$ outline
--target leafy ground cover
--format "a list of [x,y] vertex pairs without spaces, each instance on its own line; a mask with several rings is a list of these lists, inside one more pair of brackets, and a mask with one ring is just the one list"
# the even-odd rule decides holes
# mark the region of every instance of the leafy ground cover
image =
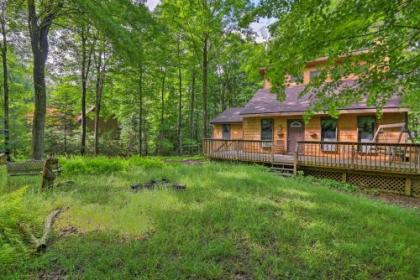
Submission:
[[[282,178],[260,166],[223,163],[210,163],[197,158],[200,164],[185,164],[183,159],[147,158],[118,159],[96,158],[63,159],[64,174],[60,179],[61,185],[52,191],[40,193],[38,178],[25,177],[6,180],[5,171],[0,168],[0,273],[5,279],[39,278],[130,279],[354,279],[418,279],[420,271],[420,213],[418,209],[403,208],[355,194],[346,187],[348,192],[336,192],[336,186],[302,177]],[[18,223],[30,223],[31,227],[39,236],[44,218],[55,208],[65,209],[55,224],[53,241],[45,253],[37,254],[32,251],[27,239],[19,230]],[[164,178],[186,185],[186,190],[161,189],[133,192],[129,185],[146,182],[156,178]]]

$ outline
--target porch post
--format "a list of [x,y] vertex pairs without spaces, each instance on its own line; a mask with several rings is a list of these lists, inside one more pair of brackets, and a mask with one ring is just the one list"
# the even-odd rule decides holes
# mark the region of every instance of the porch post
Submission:
[[297,171],[298,159],[299,146],[300,144],[301,143],[297,142],[295,149],[294,159],[293,170],[294,175],[297,175]]
[[236,140],[236,160],[239,161],[239,140]]

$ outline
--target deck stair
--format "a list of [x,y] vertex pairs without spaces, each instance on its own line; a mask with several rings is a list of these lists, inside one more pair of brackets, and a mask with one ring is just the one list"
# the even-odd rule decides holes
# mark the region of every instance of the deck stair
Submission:
[[277,174],[282,176],[289,177],[294,175],[294,166],[289,164],[279,164],[271,166],[271,170],[272,172],[276,172]]

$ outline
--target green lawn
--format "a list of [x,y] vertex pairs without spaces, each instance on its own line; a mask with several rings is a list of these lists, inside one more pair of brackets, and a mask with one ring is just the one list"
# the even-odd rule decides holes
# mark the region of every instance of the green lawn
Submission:
[[[67,209],[55,224],[54,242],[43,255],[31,252],[25,238],[20,246],[29,250],[16,251],[19,257],[11,261],[0,257],[0,272],[3,279],[42,278],[67,276],[71,279],[127,279],[131,278],[148,279],[420,279],[420,210],[404,208],[369,199],[364,196],[332,190],[307,178],[282,178],[259,166],[205,162],[199,165],[188,165],[174,162],[164,163],[157,159],[124,161],[115,159],[103,166],[104,159],[88,161],[78,158],[64,163],[65,172],[60,181],[74,181],[47,193],[40,193],[37,187],[38,178],[14,178],[6,187],[5,170],[0,171],[0,185],[4,194],[0,203],[7,204],[8,198],[17,194],[12,191],[20,186],[29,185],[19,202],[17,219],[27,219],[35,230],[40,230],[44,219],[52,209],[59,207]],[[128,187],[134,183],[143,183],[150,179],[163,177],[187,185],[187,190],[179,191],[165,189],[134,192]],[[7,239],[3,229],[0,233],[0,249],[7,250],[7,244],[18,244]],[[16,223],[9,223],[10,228]]]

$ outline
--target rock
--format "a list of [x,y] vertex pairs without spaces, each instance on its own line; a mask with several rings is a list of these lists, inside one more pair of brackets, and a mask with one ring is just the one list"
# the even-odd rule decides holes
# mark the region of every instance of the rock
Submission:
[[131,186],[132,191],[133,190],[137,190],[136,191],[141,189],[143,186],[140,184],[135,184]]
[[186,189],[186,185],[177,183],[176,183],[173,185],[174,189],[179,190],[184,190]]
[[157,187],[165,188],[171,187],[176,190],[184,190],[186,189],[186,185],[177,183],[173,183],[171,184],[170,180],[166,178],[161,178],[163,179],[153,179],[143,184],[135,184],[131,186],[131,190],[137,191],[143,189],[153,189]]

